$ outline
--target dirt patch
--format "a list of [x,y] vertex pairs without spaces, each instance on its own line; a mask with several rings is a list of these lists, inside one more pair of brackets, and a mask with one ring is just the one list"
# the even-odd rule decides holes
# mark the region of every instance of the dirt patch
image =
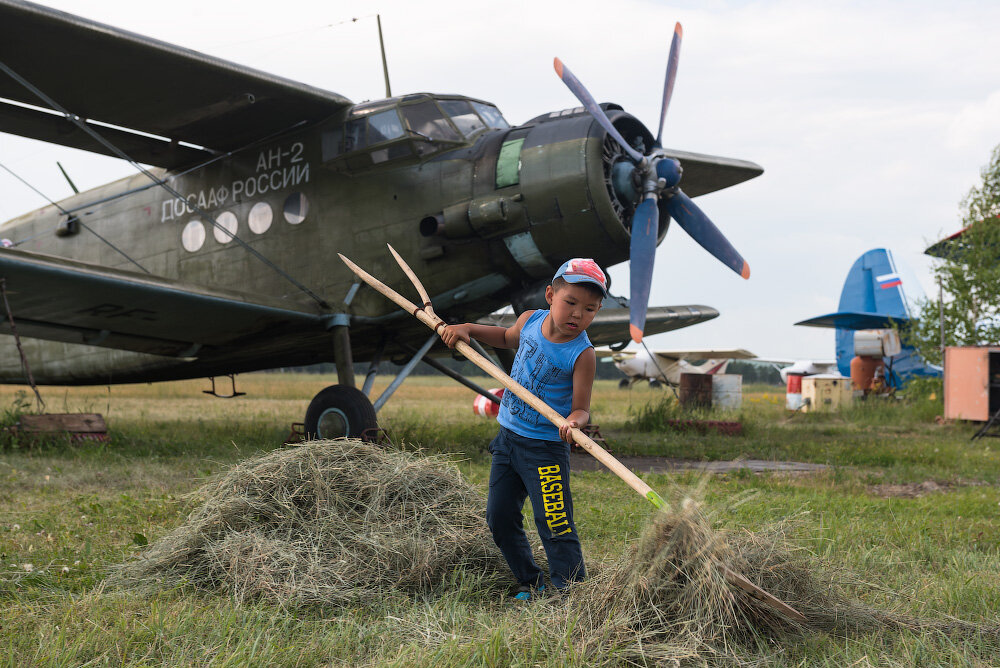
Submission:
[[[867,490],[870,494],[883,498],[919,498],[929,494],[945,492],[964,484],[962,483],[945,481],[926,480],[918,483],[894,484],[881,484],[868,486]],[[964,483],[965,486],[973,483]]]
[[[664,473],[686,470],[691,470],[715,473],[728,473],[740,470],[748,470],[755,473],[770,472],[776,471],[781,472],[802,473],[828,470],[828,465],[811,463],[745,459],[726,461],[702,461],[656,456],[619,456],[618,459],[627,467],[637,474],[645,472]],[[571,458],[571,470],[608,470],[590,455],[585,453],[572,453]]]

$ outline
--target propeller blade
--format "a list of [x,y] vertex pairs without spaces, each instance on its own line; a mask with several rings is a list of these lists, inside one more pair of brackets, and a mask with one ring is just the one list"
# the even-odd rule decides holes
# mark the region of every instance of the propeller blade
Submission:
[[568,68],[563,65],[559,58],[554,58],[554,67],[557,74],[571,91],[595,119],[621,146],[633,161],[638,164],[642,161],[643,155],[630,146],[616,129],[590,93]]
[[648,197],[643,200],[636,209],[632,222],[630,249],[630,333],[633,341],[638,343],[642,340],[651,285],[658,226],[658,210],[656,197]]
[[672,94],[677,73],[679,58],[679,54],[683,33],[681,24],[676,22],[672,42],[667,64],[661,109],[659,129],[655,144],[658,147],[662,146],[661,141],[666,114]]
[[667,202],[667,207],[670,214],[678,223],[694,240],[711,254],[745,279],[749,279],[750,271],[748,264],[725,237],[721,232],[689,197],[681,191],[677,189]]

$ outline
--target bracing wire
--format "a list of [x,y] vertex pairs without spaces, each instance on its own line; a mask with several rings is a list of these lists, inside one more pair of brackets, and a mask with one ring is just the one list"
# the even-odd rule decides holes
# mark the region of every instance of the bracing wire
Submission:
[[[76,220],[82,227],[95,236],[101,241],[106,244],[144,272],[150,274],[148,270],[121,249],[87,225],[77,217]],[[40,191],[4,164],[0,162],[0,166],[9,173],[62,212],[64,215],[71,216],[71,213],[64,208],[59,204]],[[23,243],[23,240],[16,244]]]
[[656,355],[651,352],[646,345],[644,340],[640,342],[659,372],[664,382],[671,390],[678,401],[680,400],[676,389],[668,379],[666,375],[656,358]]
[[376,16],[376,14],[368,14],[358,17],[354,17],[325,25],[288,32],[263,36],[250,39],[219,44],[218,47],[226,47],[237,46],[293,36],[301,35],[320,31],[350,23],[356,23],[361,20],[371,18]]

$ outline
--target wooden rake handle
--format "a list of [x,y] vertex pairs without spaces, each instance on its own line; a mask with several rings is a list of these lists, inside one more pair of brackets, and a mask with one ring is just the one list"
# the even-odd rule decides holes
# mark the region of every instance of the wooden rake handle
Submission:
[[[337,255],[359,278],[415,317],[437,333],[447,325],[434,311],[427,293],[416,275],[405,261],[389,244],[390,251],[403,271],[413,284],[424,303],[421,307],[414,304],[388,286],[366,272],[342,254]],[[464,341],[460,341],[455,345],[458,351],[484,371],[558,427],[564,425],[568,421],[552,408],[513,379]],[[570,432],[577,443],[631,487],[646,498],[658,509],[665,509],[667,505],[663,498],[629,469],[579,429],[573,428]],[[728,582],[736,586],[767,605],[796,621],[805,622],[806,618],[802,614],[752,583],[744,576],[731,570],[723,564],[719,564]]]

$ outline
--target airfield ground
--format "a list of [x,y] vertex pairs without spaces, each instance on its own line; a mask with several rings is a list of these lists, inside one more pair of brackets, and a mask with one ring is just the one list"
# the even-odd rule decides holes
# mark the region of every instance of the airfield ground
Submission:
[[[49,412],[94,411],[105,414],[112,435],[109,443],[49,444],[27,449],[2,441],[0,468],[0,665],[557,665],[591,665],[594,661],[568,640],[572,634],[532,633],[551,621],[544,605],[525,610],[502,602],[502,593],[466,581],[424,597],[392,596],[346,608],[290,609],[265,603],[237,604],[231,597],[170,588],[151,595],[113,589],[102,584],[107,571],[182,523],[196,502],[187,495],[205,479],[248,457],[279,447],[311,396],[331,379],[311,375],[251,374],[238,377],[247,397],[224,401],[200,394],[207,384],[199,381],[103,388],[42,388]],[[818,471],[761,471],[743,467],[720,473],[683,470],[642,476],[662,494],[685,489],[702,498],[717,528],[741,533],[788,521],[793,542],[807,552],[815,572],[848,581],[848,592],[868,605],[934,620],[948,615],[987,626],[1000,624],[1000,442],[990,438],[970,443],[972,426],[935,423],[940,401],[872,402],[836,415],[786,415],[780,388],[746,387],[742,411],[723,417],[744,422],[742,436],[663,431],[663,420],[677,415],[660,405],[661,390],[618,390],[614,381],[599,381],[592,410],[616,456],[723,462],[740,459],[825,465]],[[773,641],[757,637],[735,651],[741,659],[757,665],[937,665],[1000,666],[996,636],[954,638],[932,631],[898,633],[875,631],[845,638],[816,633]],[[464,475],[484,492],[489,465],[485,448],[496,427],[471,413],[471,392],[442,377],[409,378],[384,411],[383,421],[395,442],[404,448],[453,453]],[[577,519],[588,560],[595,568],[614,559],[637,537],[650,514],[647,502],[606,471],[574,472]],[[0,417],[10,418],[20,388],[0,385]],[[600,657],[613,665],[621,661],[612,650]]]

